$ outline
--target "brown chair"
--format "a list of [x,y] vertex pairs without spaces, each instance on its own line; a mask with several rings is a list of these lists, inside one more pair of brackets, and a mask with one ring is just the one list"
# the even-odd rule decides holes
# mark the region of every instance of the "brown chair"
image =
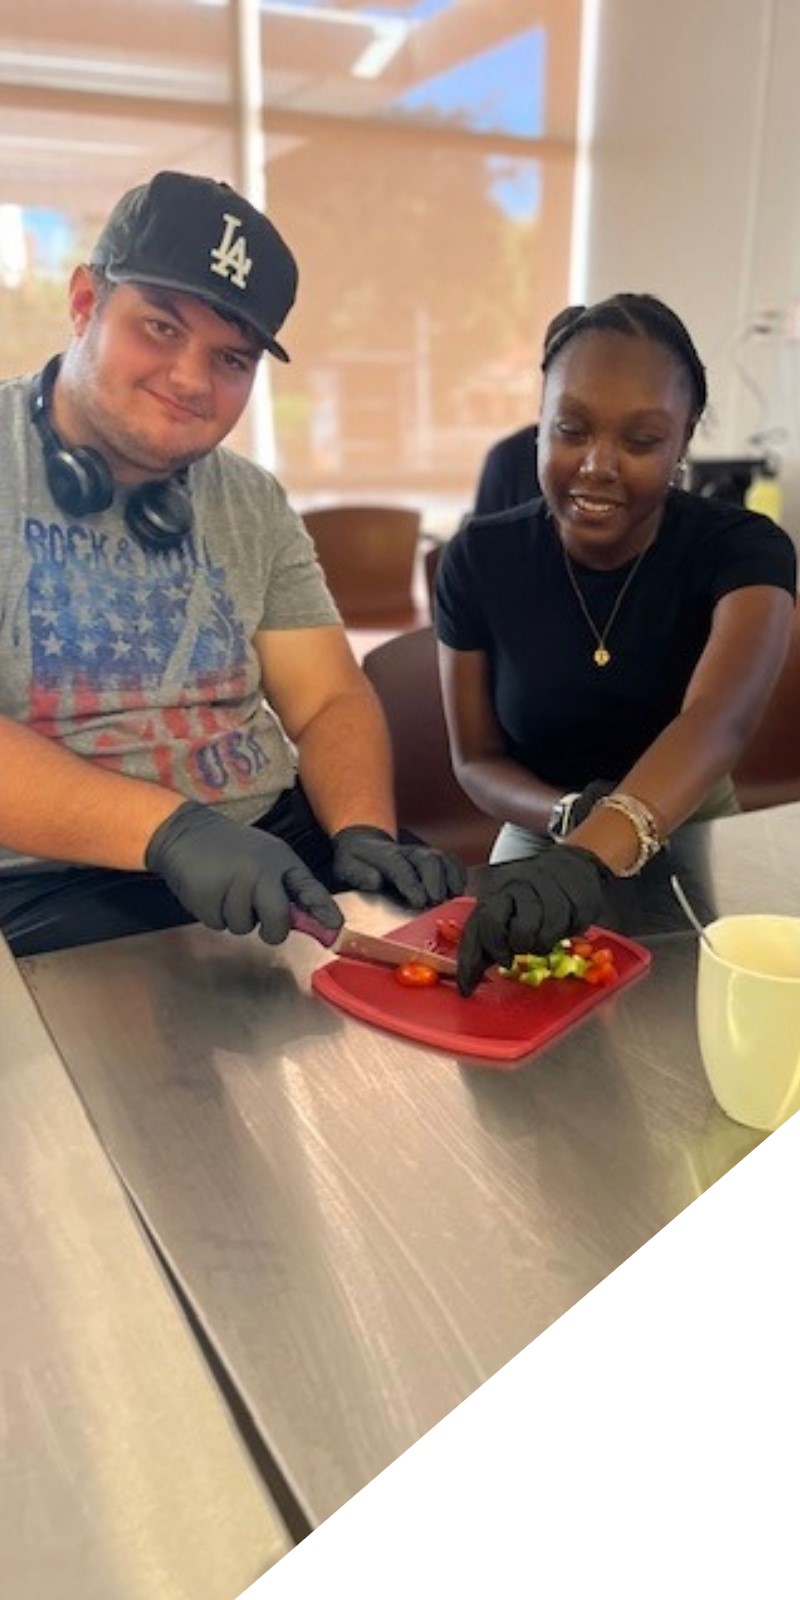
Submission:
[[770,807],[800,800],[800,609],[796,609],[790,650],[761,722],[753,738],[743,753],[732,774],[739,802],[745,811]]
[[439,561],[444,547],[441,542],[436,541],[429,544],[423,555],[423,567],[425,583],[430,615],[434,619],[436,579]]
[[399,823],[432,845],[458,854],[468,866],[486,862],[499,825],[477,809],[458,784],[452,769],[442,703],[433,627],[427,627],[396,636],[366,653],[362,665],[383,706],[391,735],[395,776],[395,794]]
[[307,510],[302,518],[313,540],[326,580],[347,628],[400,629],[414,627],[424,620],[419,615],[412,588],[422,515],[418,511],[394,506],[339,505]]

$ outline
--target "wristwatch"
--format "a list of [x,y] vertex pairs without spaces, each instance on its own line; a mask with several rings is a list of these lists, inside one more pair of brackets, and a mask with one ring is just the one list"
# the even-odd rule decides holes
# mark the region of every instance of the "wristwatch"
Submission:
[[547,825],[547,832],[552,838],[560,839],[566,836],[570,829],[571,817],[573,806],[579,798],[579,792],[570,792],[561,796],[553,806]]

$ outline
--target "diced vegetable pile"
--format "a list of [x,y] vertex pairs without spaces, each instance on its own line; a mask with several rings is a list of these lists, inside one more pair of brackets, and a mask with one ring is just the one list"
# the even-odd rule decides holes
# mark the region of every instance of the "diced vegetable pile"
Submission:
[[593,945],[589,940],[578,938],[561,940],[548,955],[523,954],[515,956],[511,966],[497,969],[503,977],[517,980],[532,987],[537,987],[547,980],[574,977],[591,985],[603,986],[612,983],[617,975],[612,951],[607,947]]
[[[548,955],[522,954],[515,956],[510,966],[497,968],[502,977],[518,981],[530,987],[537,987],[551,979],[562,980],[571,976],[592,986],[604,986],[614,982],[617,973],[612,950],[606,946],[592,944],[590,940],[578,937],[561,940]],[[394,970],[396,981],[410,987],[431,987],[439,982],[439,974],[419,959]],[[452,950],[461,937],[462,926],[454,919],[441,918],[437,921],[434,948]]]

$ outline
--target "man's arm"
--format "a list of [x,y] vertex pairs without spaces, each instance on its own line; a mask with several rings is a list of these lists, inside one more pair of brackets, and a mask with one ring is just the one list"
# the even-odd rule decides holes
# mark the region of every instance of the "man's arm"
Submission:
[[299,775],[320,825],[331,835],[354,824],[370,824],[393,834],[396,828],[390,740],[378,698],[353,656],[343,627],[336,625],[311,629],[260,631],[255,637],[265,695],[298,751]]
[[184,803],[184,796],[147,781],[127,777],[76,755],[53,740],[0,716],[0,844],[21,854],[127,870],[143,869],[146,846],[157,827]]
[[299,772],[314,813],[333,841],[333,876],[340,887],[369,892],[390,891],[418,910],[462,892],[466,873],[460,860],[420,843],[409,844],[397,842],[390,739],[379,701],[353,656],[343,628],[337,625],[304,630],[264,631],[255,636],[265,693],[298,751]]
[[215,810],[154,784],[107,771],[6,718],[0,718],[0,843],[24,854],[122,870],[148,869],[162,877],[179,901],[205,926],[244,935],[257,926],[266,943],[280,943],[290,931],[292,903],[328,928],[337,929],[342,917],[334,900],[290,848],[278,839],[232,821]]

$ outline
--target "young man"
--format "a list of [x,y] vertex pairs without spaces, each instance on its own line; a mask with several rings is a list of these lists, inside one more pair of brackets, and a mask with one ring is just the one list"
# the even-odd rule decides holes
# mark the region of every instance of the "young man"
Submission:
[[393,891],[415,909],[444,899],[464,885],[461,865],[421,845],[397,843],[388,739],[379,705],[353,657],[306,532],[273,477],[219,446],[245,410],[262,350],[287,361],[277,335],[296,297],[297,267],[290,251],[269,220],[224,183],[165,171],[119,200],[88,263],[75,269],[69,286],[70,344],[37,376],[0,385],[0,426],[5,458],[0,486],[0,930],[21,955],[190,920],[279,943],[288,935],[292,904],[333,928],[342,922],[331,888]]

